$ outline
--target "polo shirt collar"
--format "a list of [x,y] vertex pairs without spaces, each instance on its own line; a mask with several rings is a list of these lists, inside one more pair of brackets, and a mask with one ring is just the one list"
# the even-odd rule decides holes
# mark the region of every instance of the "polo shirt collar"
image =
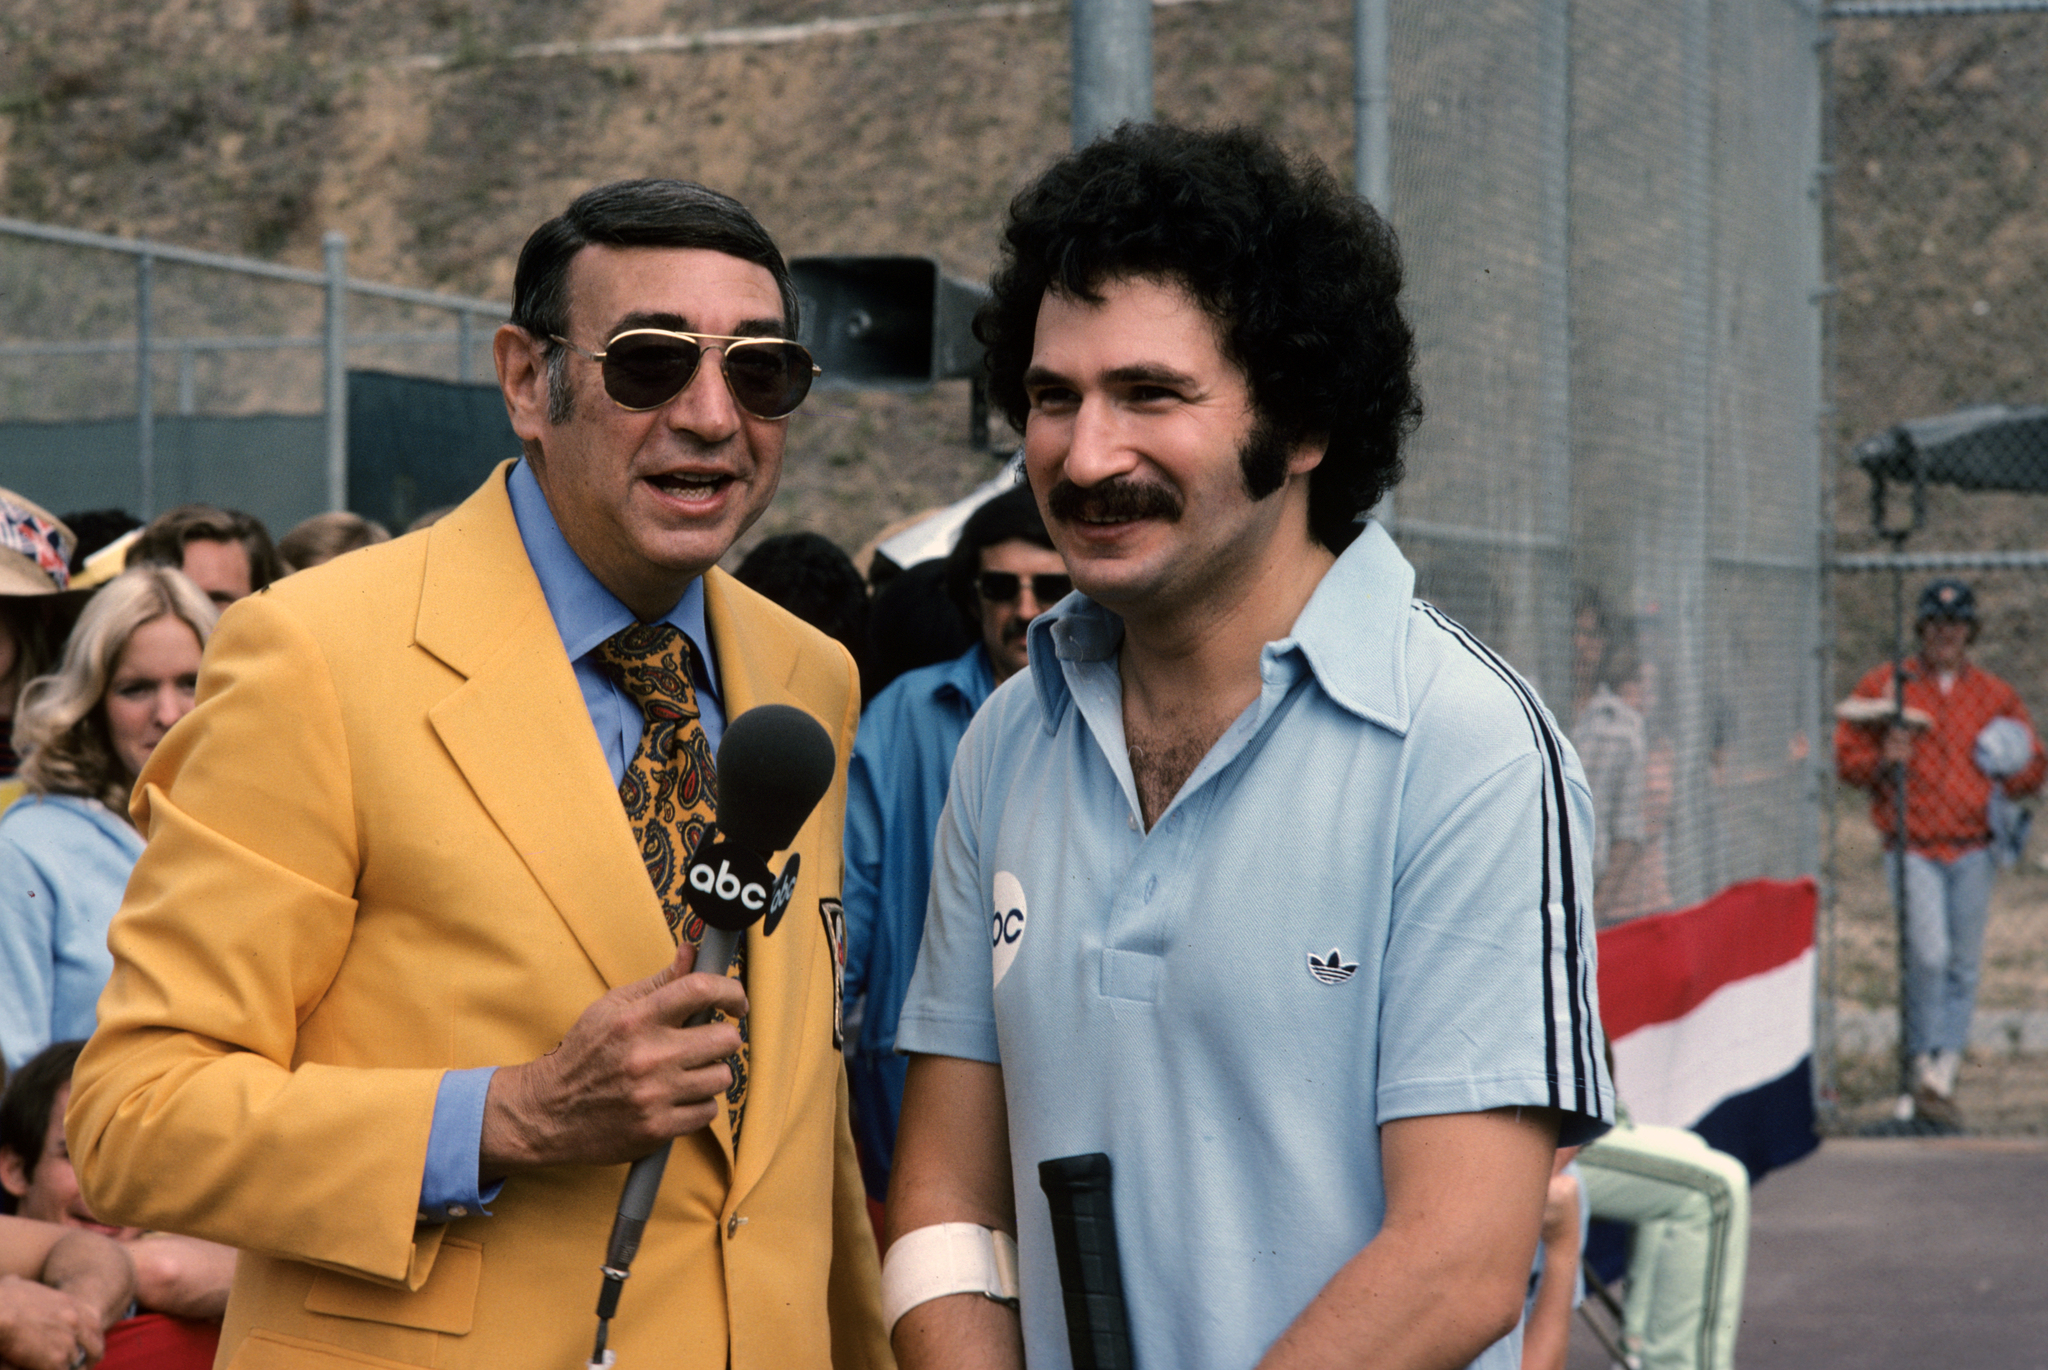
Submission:
[[1415,572],[1378,520],[1368,520],[1356,540],[1341,554],[1315,590],[1289,637],[1268,645],[1264,652],[1269,660],[1298,650],[1329,697],[1343,708],[1397,734],[1405,734],[1411,718],[1405,657],[1407,620],[1414,592]]
[[[1411,717],[1405,662],[1407,614],[1414,590],[1415,572],[1379,522],[1371,519],[1325,574],[1287,637],[1268,644],[1262,651],[1262,673],[1287,672],[1298,663],[1314,674],[1326,694],[1341,707],[1397,734],[1405,734]],[[1115,656],[1124,634],[1121,617],[1077,592],[1030,624],[1029,666],[1047,730],[1054,731],[1072,696],[1060,661],[1105,661]]]

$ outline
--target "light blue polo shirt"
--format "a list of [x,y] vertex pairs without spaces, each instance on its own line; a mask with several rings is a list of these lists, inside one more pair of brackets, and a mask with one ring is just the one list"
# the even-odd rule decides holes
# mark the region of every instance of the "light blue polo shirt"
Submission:
[[[1039,1162],[1096,1150],[1110,1154],[1124,1284],[1138,1365],[1245,1370],[1380,1227],[1385,1210],[1376,1124],[1406,1117],[1542,1104],[1566,1110],[1561,1144],[1590,1140],[1612,1119],[1613,1091],[1599,1053],[1593,958],[1590,801],[1577,760],[1531,689],[1463,629],[1413,598],[1414,572],[1379,525],[1371,523],[1328,572],[1289,635],[1261,653],[1262,694],[1217,742],[1150,833],[1143,830],[1120,717],[1119,618],[1077,595],[1031,626],[1030,667],[995,693],[962,740],[941,825],[924,945],[898,1026],[897,1049],[1000,1063],[1004,1072],[1019,1231],[1026,1354],[1035,1370],[1071,1364]],[[1508,1370],[1520,1360],[1516,1335],[1475,1362]]]

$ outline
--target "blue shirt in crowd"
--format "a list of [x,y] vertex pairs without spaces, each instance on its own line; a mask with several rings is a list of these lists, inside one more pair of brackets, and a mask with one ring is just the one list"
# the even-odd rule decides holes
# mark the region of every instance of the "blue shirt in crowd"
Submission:
[[20,1067],[54,1041],[87,1038],[96,1026],[96,1003],[113,970],[105,936],[145,841],[126,819],[96,800],[70,795],[27,795],[16,802],[0,820],[0,1055],[10,1070]]
[[880,691],[863,713],[849,768],[843,896],[847,930],[845,1001],[859,1024],[847,1049],[853,1121],[869,1195],[884,1200],[908,1061],[894,1052],[898,1014],[914,967],[929,895],[934,841],[956,750],[971,720],[995,686],[986,646],[977,642],[957,658],[907,672]]

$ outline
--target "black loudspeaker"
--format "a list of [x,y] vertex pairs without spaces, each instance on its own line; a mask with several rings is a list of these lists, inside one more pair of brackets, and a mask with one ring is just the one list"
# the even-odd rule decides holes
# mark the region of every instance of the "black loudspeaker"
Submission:
[[788,262],[801,302],[800,338],[822,369],[817,389],[922,390],[943,379],[973,379],[972,436],[979,448],[988,446],[986,405],[980,380],[983,350],[971,331],[973,315],[989,294],[986,287],[945,275],[935,259],[919,256],[825,256],[793,257]]

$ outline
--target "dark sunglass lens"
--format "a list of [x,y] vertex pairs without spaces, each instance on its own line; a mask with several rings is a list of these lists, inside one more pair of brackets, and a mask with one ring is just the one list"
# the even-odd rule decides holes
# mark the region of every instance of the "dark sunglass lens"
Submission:
[[1020,592],[1020,579],[1016,574],[1000,572],[982,572],[977,582],[980,595],[993,603],[1004,603],[1014,600]]
[[628,336],[613,340],[608,346],[602,372],[607,393],[618,403],[630,409],[641,410],[659,407],[672,399],[689,383],[701,356],[701,347],[684,339]]
[[760,418],[779,418],[794,411],[806,397],[812,380],[810,355],[799,346],[787,342],[735,343],[725,354],[724,370],[736,400],[750,413]]
[[1071,578],[1065,575],[1055,574],[1042,574],[1033,577],[1033,588],[1034,596],[1042,606],[1050,606],[1066,596],[1072,589]]

